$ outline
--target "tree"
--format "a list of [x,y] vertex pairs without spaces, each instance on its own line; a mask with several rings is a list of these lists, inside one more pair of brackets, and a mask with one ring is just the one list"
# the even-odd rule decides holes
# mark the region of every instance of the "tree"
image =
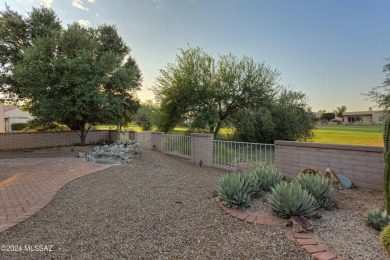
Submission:
[[335,119],[335,113],[330,112],[328,113],[326,112],[322,114],[320,119],[329,120],[327,121]]
[[31,114],[48,123],[57,122],[67,125],[71,129],[80,131],[81,144],[84,145],[86,136],[91,126],[100,123],[113,123],[120,125],[138,110],[139,102],[135,92],[140,89],[141,79],[141,73],[136,62],[130,55],[130,50],[118,34],[115,26],[102,25],[95,29],[81,27],[78,23],[73,23],[66,28],[43,37],[34,38],[30,46],[22,48],[19,60],[13,64],[12,73],[12,79],[15,83],[11,89],[21,98],[28,100],[28,108]]
[[239,112],[246,109],[258,107],[275,94],[278,87],[279,72],[270,68],[263,63],[256,63],[250,58],[245,56],[240,59],[230,54],[220,56],[218,61],[198,47],[185,50],[181,49],[175,64],[168,64],[165,69],[161,69],[154,91],[161,106],[161,115],[159,128],[164,131],[168,131],[178,124],[184,121],[189,123],[192,128],[206,128],[216,137],[222,125]]
[[279,92],[277,96],[270,102],[262,107],[254,109],[249,109],[238,114],[233,124],[235,128],[235,134],[237,139],[241,141],[265,143],[272,143],[276,140],[285,140],[289,141],[300,140],[310,140],[313,136],[314,122],[310,108],[307,103],[306,95],[301,92],[294,91],[290,89],[283,88]]
[[318,119],[321,119],[322,115],[327,112],[325,111],[327,110],[319,110],[318,113]]
[[336,108],[333,112],[335,113],[337,117],[342,117],[344,112],[348,111],[347,110],[347,107],[345,105],[341,105],[343,106],[337,107]]
[[141,126],[144,131],[150,130],[155,123],[156,119],[157,108],[155,104],[150,100],[148,100],[140,106],[135,118],[138,125]]
[[[379,107],[384,109],[387,110],[390,106],[390,62],[386,64],[385,64],[383,68],[383,72],[385,72],[386,76],[381,86],[378,86],[373,88],[367,93],[363,93],[363,95],[368,96],[369,99],[378,104]],[[386,60],[390,61],[390,58]]]
[[44,7],[38,8],[33,8],[28,17],[24,17],[12,10],[6,5],[5,10],[0,11],[0,91],[6,93],[8,97],[15,100],[19,92],[19,84],[15,80],[12,71],[15,64],[22,58],[23,49],[33,45],[36,38],[49,37],[61,30],[61,25],[57,16],[53,10]]

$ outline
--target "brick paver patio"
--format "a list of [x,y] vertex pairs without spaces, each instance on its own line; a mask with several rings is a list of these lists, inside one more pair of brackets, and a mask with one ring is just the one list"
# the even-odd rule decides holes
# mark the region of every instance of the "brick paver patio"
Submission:
[[46,206],[52,199],[60,188],[69,182],[75,179],[93,172],[99,171],[110,167],[111,165],[100,164],[89,162],[76,158],[21,158],[17,159],[6,159],[0,160],[0,233],[11,227],[25,220]]

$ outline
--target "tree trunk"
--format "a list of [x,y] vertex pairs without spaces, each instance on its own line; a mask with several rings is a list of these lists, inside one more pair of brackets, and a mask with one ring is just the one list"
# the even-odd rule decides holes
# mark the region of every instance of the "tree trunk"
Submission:
[[215,129],[214,134],[214,138],[215,140],[217,136],[221,127],[222,123],[222,121],[218,121],[218,122]]
[[85,142],[87,133],[86,130],[85,125],[86,124],[82,123],[80,125],[80,137],[81,141],[80,144],[81,146],[85,146]]

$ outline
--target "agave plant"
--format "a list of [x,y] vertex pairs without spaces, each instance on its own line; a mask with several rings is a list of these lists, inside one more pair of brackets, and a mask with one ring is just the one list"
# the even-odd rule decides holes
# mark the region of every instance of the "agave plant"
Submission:
[[327,178],[325,178],[321,175],[315,174],[317,175],[307,174],[302,174],[297,177],[297,181],[301,184],[301,186],[305,189],[312,195],[313,195],[323,208],[327,209],[331,209],[337,206],[332,197],[334,191],[333,187],[333,183]]
[[243,173],[242,175],[245,180],[249,185],[251,190],[249,194],[253,197],[261,197],[263,194],[262,187],[262,183],[253,172],[245,172],[247,173]]
[[317,200],[306,190],[302,189],[301,185],[298,183],[290,182],[292,183],[282,182],[277,184],[271,188],[271,194],[269,198],[269,201],[272,207],[273,212],[277,215],[281,217],[288,218],[294,216],[303,216],[312,217],[316,215],[316,211],[319,207]]
[[382,229],[386,226],[390,224],[390,216],[388,215],[386,210],[384,211],[383,212],[378,209],[371,209],[373,210],[369,210],[366,214],[367,214],[368,222],[367,220],[368,225],[369,225],[378,230],[380,230]]
[[275,166],[265,165],[258,167],[253,170],[252,173],[253,174],[257,177],[258,183],[259,188],[263,190],[268,191],[276,184],[280,182],[281,182],[283,176],[282,175],[276,168]]
[[253,183],[251,183],[251,177],[246,176],[242,174],[236,173],[230,173],[221,177],[217,186],[218,196],[223,204],[229,207],[234,208],[246,208],[250,206],[251,199],[251,195],[253,192]]

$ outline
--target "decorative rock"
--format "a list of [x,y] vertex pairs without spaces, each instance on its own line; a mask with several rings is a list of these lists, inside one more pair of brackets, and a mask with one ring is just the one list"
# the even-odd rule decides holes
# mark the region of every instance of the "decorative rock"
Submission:
[[337,175],[337,177],[340,182],[342,186],[348,189],[349,189],[353,188],[353,184],[352,181],[345,177],[341,175]]
[[298,176],[303,174],[318,175],[316,174],[323,175],[319,170],[315,169],[308,168],[303,170],[298,174]]
[[334,171],[330,168],[327,168],[324,173],[324,177],[327,178],[328,178],[334,183],[340,183],[340,182],[337,177],[337,176]]
[[119,141],[114,143],[110,145],[105,145],[101,147],[97,146],[92,149],[87,154],[81,155],[83,153],[79,153],[79,157],[84,159],[88,161],[92,161],[100,163],[109,163],[113,164],[124,163],[131,163],[133,160],[135,154],[141,154],[142,152],[138,145],[139,144],[132,140],[127,140],[123,141]]
[[83,152],[78,152],[78,156],[79,158],[83,158],[86,154]]
[[311,221],[302,216],[296,216],[292,218],[287,222],[286,226],[291,227],[293,227],[295,233],[306,233],[309,231],[313,231],[313,225]]

